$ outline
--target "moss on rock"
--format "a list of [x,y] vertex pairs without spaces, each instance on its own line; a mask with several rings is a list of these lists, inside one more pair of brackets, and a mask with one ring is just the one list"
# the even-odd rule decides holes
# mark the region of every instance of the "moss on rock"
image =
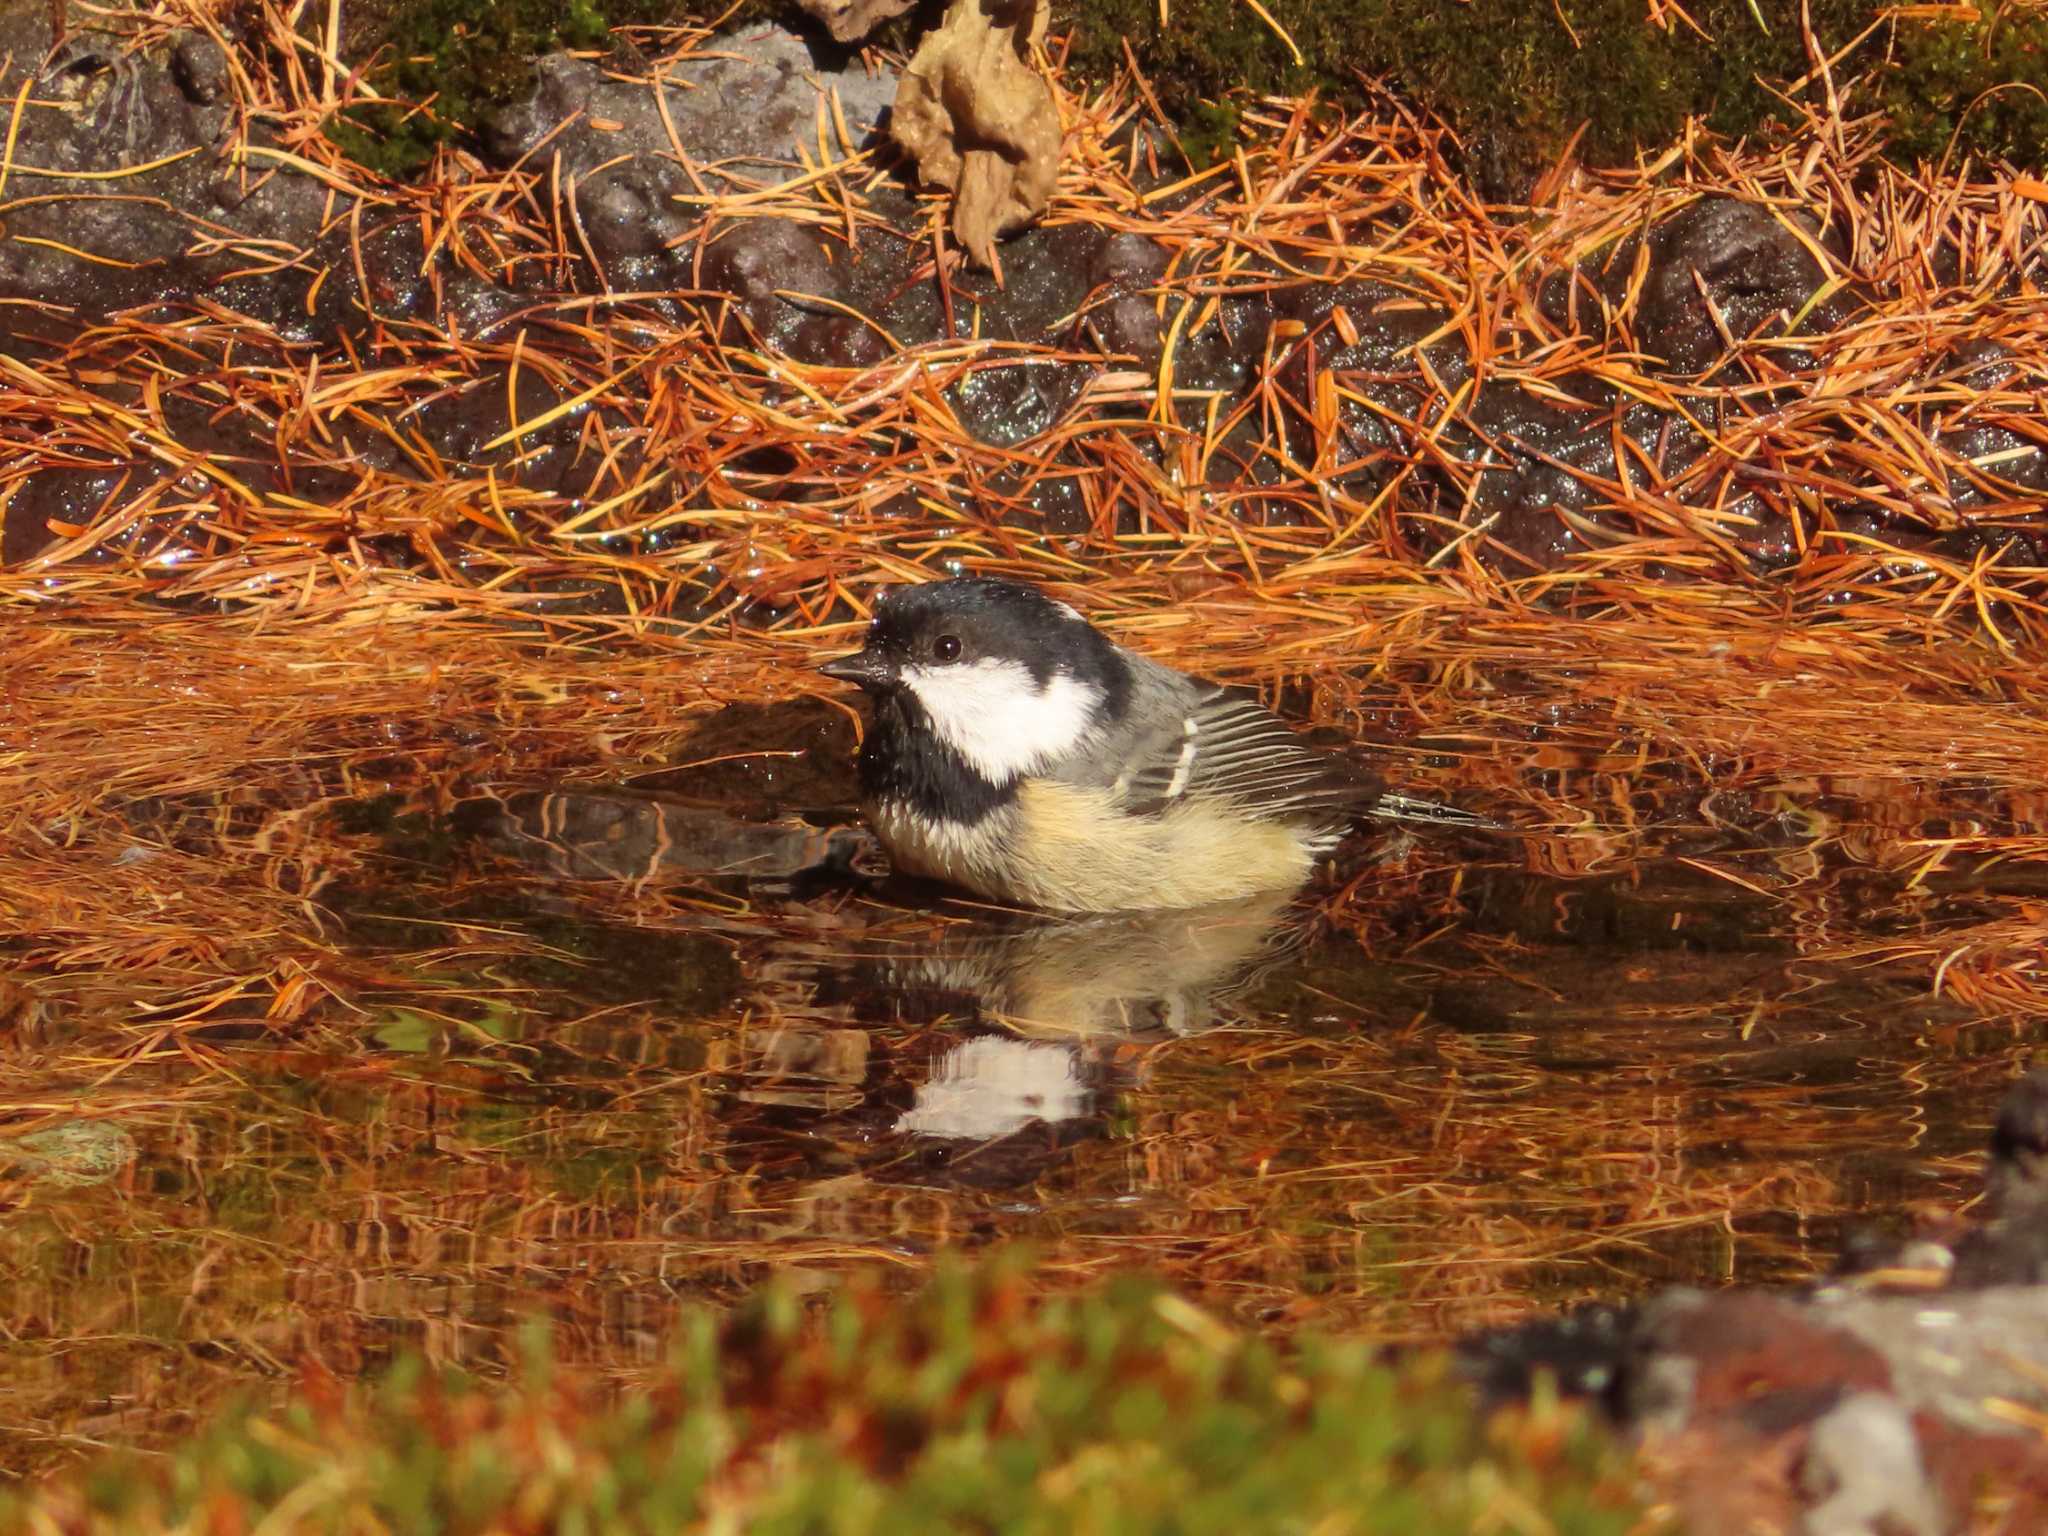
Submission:
[[[1105,81],[1123,66],[1126,40],[1179,129],[1183,147],[1200,162],[1229,152],[1243,94],[1320,92],[1340,109],[1362,101],[1364,78],[1375,78],[1449,121],[1498,191],[1509,192],[1554,160],[1583,122],[1580,154],[1595,164],[1615,164],[1668,143],[1692,115],[1727,137],[1757,133],[1788,110],[1766,83],[1793,80],[1811,68],[1797,0],[1694,0],[1687,11],[1699,26],[1651,24],[1641,0],[1560,0],[1554,7],[1495,0],[1417,6],[1404,0],[1267,0],[1266,8],[1301,51],[1301,60],[1245,0],[1169,0],[1163,27],[1159,0],[1065,0],[1054,27],[1072,31],[1068,68],[1080,80]],[[737,11],[703,0],[370,0],[349,6],[343,55],[352,65],[375,58],[370,81],[403,106],[358,108],[329,132],[367,166],[402,176],[528,85],[533,57],[554,48],[603,48],[618,25],[769,19],[804,24],[791,0],[743,0]],[[1883,109],[1894,125],[1892,151],[1901,160],[1935,159],[1947,150],[2037,165],[2048,130],[2048,11],[1888,19],[1835,67],[1838,79],[1881,72],[1852,102],[1857,110]],[[1832,57],[1872,25],[1878,13],[1869,0],[1809,0],[1814,39]],[[881,42],[905,47],[915,29],[907,17],[885,27]],[[928,25],[937,6],[925,4],[918,18]]]
[[[1082,0],[1057,19],[1074,28],[1069,65],[1084,77],[1106,78],[1122,65],[1125,39],[1169,112],[1193,130],[1183,141],[1195,152],[1215,137],[1201,107],[1242,91],[1294,94],[1313,88],[1346,105],[1360,100],[1360,78],[1372,76],[1444,117],[1485,160],[1525,177],[1553,160],[1583,122],[1582,155],[1595,163],[1618,163],[1670,141],[1693,115],[1724,136],[1750,135],[1787,111],[1767,84],[1798,78],[1811,68],[1796,0],[1706,0],[1686,8],[1706,36],[1675,19],[1665,29],[1648,23],[1641,0],[1563,0],[1555,7],[1494,0],[1418,7],[1399,0],[1268,0],[1267,9],[1301,50],[1301,62],[1243,0],[1170,0],[1164,28],[1158,0]],[[2025,86],[2048,87],[2048,15],[2034,10],[2021,16],[1889,21],[1835,67],[1838,80],[1880,69],[1884,78],[1854,105],[1885,110],[1898,126],[1894,151],[1905,158],[1938,155],[1959,127],[1958,146],[1972,153],[2031,163],[2048,140],[2048,103]],[[1810,0],[1814,38],[1832,56],[1871,25],[1878,12],[1867,0]]]
[[[556,49],[603,49],[614,27],[688,20],[698,7],[669,0],[359,0],[346,10],[342,52],[351,68],[371,60],[368,81],[392,103],[359,105],[329,123],[328,135],[361,164],[400,177],[423,167],[437,145],[473,131],[491,109],[524,93],[532,83],[534,59]],[[759,0],[745,0],[735,21],[765,10]],[[704,19],[727,13],[725,8],[704,7]]]

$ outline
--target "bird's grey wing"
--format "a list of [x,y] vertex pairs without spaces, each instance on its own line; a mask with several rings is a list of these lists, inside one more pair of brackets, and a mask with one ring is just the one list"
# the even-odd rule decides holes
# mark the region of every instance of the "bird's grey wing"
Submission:
[[1189,688],[1185,707],[1158,721],[1130,754],[1116,785],[1129,809],[1138,814],[1158,814],[1190,796],[1228,799],[1258,819],[1333,816],[1362,809],[1375,797],[1379,787],[1344,760],[1306,744],[1289,725],[1249,697],[1208,683]]

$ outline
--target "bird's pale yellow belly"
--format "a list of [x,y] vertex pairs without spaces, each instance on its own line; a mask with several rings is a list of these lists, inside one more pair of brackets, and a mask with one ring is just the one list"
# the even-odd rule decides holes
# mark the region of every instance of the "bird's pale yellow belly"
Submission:
[[1021,785],[1013,804],[968,831],[933,822],[894,802],[869,807],[870,821],[899,870],[947,881],[993,899],[1054,910],[1107,911],[1196,906],[1299,885],[1310,875],[1314,861],[1300,827],[1285,823],[1247,821],[1212,801],[1191,801],[1155,817],[1131,817],[1117,809],[1108,791],[1031,780]]

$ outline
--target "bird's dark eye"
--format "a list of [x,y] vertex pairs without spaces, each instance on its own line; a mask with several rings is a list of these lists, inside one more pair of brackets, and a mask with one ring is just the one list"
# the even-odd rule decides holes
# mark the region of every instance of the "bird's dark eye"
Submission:
[[947,663],[957,660],[961,654],[962,646],[960,639],[956,635],[946,634],[940,636],[933,642],[932,653],[936,661]]

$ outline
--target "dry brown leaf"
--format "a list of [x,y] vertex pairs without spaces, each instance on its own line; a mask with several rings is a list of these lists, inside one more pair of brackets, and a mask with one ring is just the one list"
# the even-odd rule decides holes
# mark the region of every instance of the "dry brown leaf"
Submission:
[[921,178],[956,192],[952,229],[960,245],[978,265],[993,266],[994,240],[1025,225],[1045,210],[1054,184],[1060,140],[1057,110],[1049,87],[1030,62],[1031,51],[1043,38],[1048,16],[1047,0],[953,0],[941,24],[925,37],[900,84],[892,116],[892,134],[916,159]]
[[837,43],[850,43],[860,40],[876,27],[910,9],[915,0],[798,0],[801,9],[823,24]]

